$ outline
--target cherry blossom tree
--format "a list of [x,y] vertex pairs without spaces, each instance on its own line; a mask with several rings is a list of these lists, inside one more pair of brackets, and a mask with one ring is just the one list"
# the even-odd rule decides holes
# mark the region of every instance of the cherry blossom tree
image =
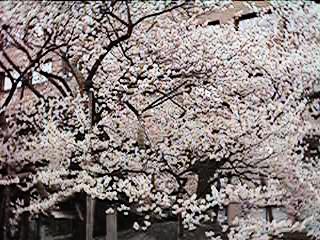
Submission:
[[[15,186],[25,193],[37,190],[29,204],[17,201],[14,212],[19,215],[25,212],[36,214],[50,210],[53,206],[78,192],[85,192],[95,198],[105,199],[118,211],[126,213],[132,211],[144,217],[144,221],[134,224],[135,229],[146,229],[154,219],[180,215],[186,228],[193,229],[203,223],[216,220],[218,209],[234,200],[242,202],[243,217],[239,226],[228,229],[230,239],[261,239],[299,229],[307,229],[311,234],[319,238],[319,216],[315,210],[318,200],[317,160],[312,163],[306,161],[306,151],[302,144],[306,136],[315,134],[316,127],[309,120],[306,110],[316,96],[315,86],[319,77],[319,13],[313,3],[273,2],[272,14],[261,13],[255,22],[243,23],[238,31],[231,25],[216,26],[195,24],[196,15],[201,12],[224,8],[231,3],[211,2],[204,4],[158,4],[114,1],[106,3],[32,3],[27,6],[21,3],[1,3],[5,9],[4,18],[10,19],[11,25],[6,22],[1,28],[6,40],[20,49],[29,59],[23,69],[16,69],[20,77],[9,76],[13,84],[2,105],[2,112],[7,111],[14,98],[19,81],[23,81],[39,99],[36,105],[21,102],[13,117],[6,118],[7,129],[1,149],[1,165],[8,166],[17,173],[28,168],[30,174],[23,178],[4,177],[1,185]],[[253,208],[272,204],[290,208],[294,202],[300,205],[293,210],[294,221],[258,223],[247,213]],[[35,70],[47,78],[55,90],[48,96],[39,92],[27,82],[27,74]],[[62,69],[49,74],[40,68],[49,53],[64,61],[71,78]],[[6,47],[1,50],[9,64],[15,65],[6,54]],[[215,233],[208,233],[208,237],[215,238]],[[3,62],[1,68],[7,69]]]

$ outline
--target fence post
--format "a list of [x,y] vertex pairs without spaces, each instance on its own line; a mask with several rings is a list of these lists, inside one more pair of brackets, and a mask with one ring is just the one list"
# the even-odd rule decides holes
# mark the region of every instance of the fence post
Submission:
[[117,240],[117,212],[114,208],[112,212],[107,211],[106,214],[106,240]]

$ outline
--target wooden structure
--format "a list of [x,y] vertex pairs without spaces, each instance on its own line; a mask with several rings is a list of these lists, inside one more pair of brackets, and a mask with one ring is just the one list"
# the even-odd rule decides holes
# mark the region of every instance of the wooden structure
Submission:
[[106,214],[106,240],[118,240],[118,232],[117,227],[118,229],[117,222],[117,212],[118,211],[114,210],[113,211],[109,213],[108,211]]
[[69,240],[75,240],[77,222],[76,215],[71,212],[59,211],[51,211],[52,216],[40,216],[36,219],[32,219],[30,223],[30,231],[27,239],[23,240],[62,240],[60,239]]
[[93,239],[93,235],[94,219],[94,214],[95,202],[93,198],[91,196],[87,195],[86,198],[86,234],[86,240],[91,240]]
[[227,222],[229,226],[233,226],[234,225],[234,221],[236,217],[238,217],[241,210],[240,205],[240,203],[236,202],[233,202],[229,203],[229,204],[227,208]]

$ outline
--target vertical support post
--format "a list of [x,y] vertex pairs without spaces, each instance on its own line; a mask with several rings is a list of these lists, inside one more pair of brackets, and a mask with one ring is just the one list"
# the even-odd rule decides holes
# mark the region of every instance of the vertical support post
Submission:
[[182,239],[184,234],[183,227],[182,218],[182,214],[180,213],[178,213],[177,218],[178,216],[177,221],[178,221],[177,224],[177,240],[181,240]]
[[93,239],[93,235],[94,217],[94,206],[95,200],[89,195],[87,195],[86,198],[86,240],[91,240]]
[[265,208],[266,212],[266,221],[268,222],[272,222],[273,221],[273,217],[272,206],[266,206],[266,210]]
[[232,226],[235,219],[239,214],[240,212],[240,203],[236,202],[230,202],[228,206],[227,213],[228,225],[231,226]]
[[238,16],[237,15],[234,19],[234,26],[236,31],[239,31],[239,27],[240,21]]
[[[46,226],[41,224],[39,227],[40,228],[39,233],[39,239],[42,240],[47,239],[48,236],[46,234]],[[42,222],[37,223],[39,224]]]
[[117,212],[115,208],[114,211],[111,213],[106,213],[106,240],[117,240]]
[[[266,206],[265,208],[266,216],[266,220],[267,222],[271,222],[273,221],[272,206]],[[267,186],[267,180],[266,178],[261,176],[261,185],[263,186]],[[267,201],[268,203],[268,199],[266,199]]]

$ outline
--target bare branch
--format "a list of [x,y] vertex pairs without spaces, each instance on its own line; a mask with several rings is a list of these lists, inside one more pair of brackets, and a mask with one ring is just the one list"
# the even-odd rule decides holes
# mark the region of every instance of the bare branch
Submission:
[[133,26],[136,26],[137,25],[146,19],[153,17],[158,16],[165,13],[169,12],[173,10],[181,7],[185,5],[185,3],[184,3],[177,5],[167,9],[151,14],[145,16],[140,18],[141,19],[138,19],[134,24],[133,22]]

